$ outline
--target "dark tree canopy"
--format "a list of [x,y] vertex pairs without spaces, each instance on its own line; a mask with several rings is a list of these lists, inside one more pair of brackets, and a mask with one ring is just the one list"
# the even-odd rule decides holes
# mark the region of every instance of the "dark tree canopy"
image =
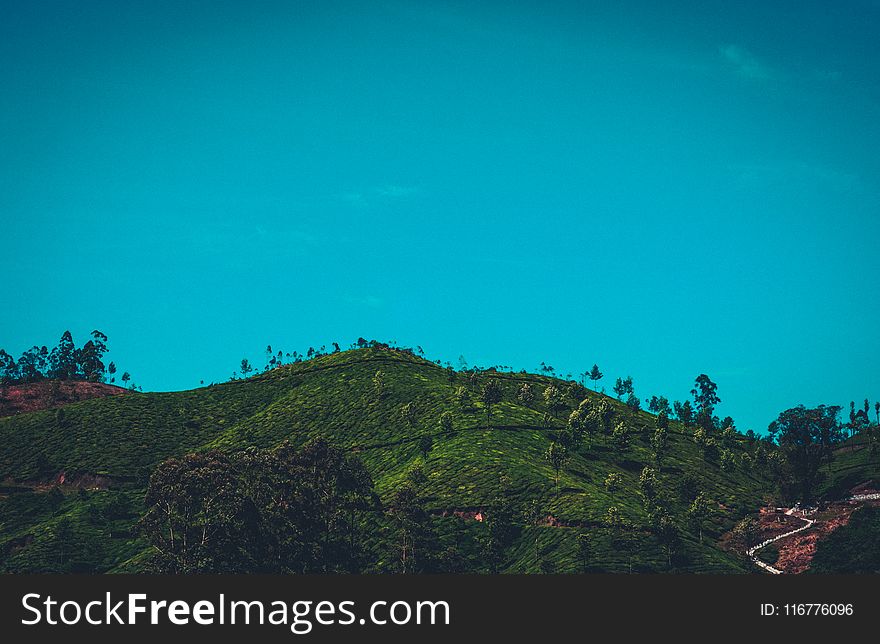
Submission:
[[[95,329],[90,335],[91,339],[78,349],[69,330],[63,333],[57,346],[50,351],[46,346],[35,346],[23,353],[17,361],[4,350],[0,348],[0,384],[25,384],[47,379],[70,380],[81,380],[93,382],[103,382],[109,370],[102,360],[107,352],[107,336]],[[117,369],[114,363],[112,373]]]
[[157,468],[151,478],[145,501],[148,510],[138,525],[154,549],[156,566],[163,573],[285,573],[352,572],[359,570],[358,515],[376,504],[371,479],[359,461],[318,439],[297,450],[286,443],[272,450],[250,449],[232,455],[217,450],[168,459]]
[[782,459],[777,476],[782,495],[788,499],[796,499],[804,501],[812,500],[818,485],[822,479],[821,466],[831,461],[833,445],[840,440],[841,428],[838,418],[840,407],[823,405],[810,409],[802,405],[782,412],[769,426],[768,430],[770,434],[778,443]]

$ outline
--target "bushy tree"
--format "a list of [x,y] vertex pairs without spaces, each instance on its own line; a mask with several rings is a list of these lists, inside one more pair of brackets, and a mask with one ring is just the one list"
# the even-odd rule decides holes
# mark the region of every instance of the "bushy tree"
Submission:
[[438,423],[439,428],[442,433],[449,434],[453,433],[454,427],[453,415],[450,411],[445,411],[440,415]]
[[639,411],[641,402],[639,398],[632,393],[627,396],[626,404],[630,409],[634,413]]
[[489,378],[484,384],[481,391],[480,396],[481,401],[486,409],[487,429],[491,428],[491,410],[492,406],[502,401],[503,391],[500,382],[494,378]]
[[555,385],[549,385],[544,389],[543,396],[548,412],[555,418],[557,417],[559,412],[566,407],[564,396],[560,390]]
[[745,517],[736,524],[732,531],[732,541],[736,549],[745,554],[747,550],[757,543],[760,535],[760,531],[758,523],[752,517]]
[[639,480],[639,488],[642,495],[645,508],[649,511],[653,508],[657,498],[658,486],[659,485],[656,471],[652,468],[646,466],[641,472]]
[[251,449],[231,454],[214,450],[166,460],[152,474],[145,499],[147,511],[139,523],[140,532],[153,547],[157,570],[168,573],[353,572],[360,568],[359,514],[377,504],[369,475],[358,460],[318,439],[297,450],[285,443],[272,450]]
[[588,572],[592,556],[592,544],[590,535],[587,531],[583,531],[577,534],[577,546],[578,560],[580,565],[580,569],[582,573]]
[[634,394],[633,383],[633,379],[629,376],[626,378],[617,378],[613,390],[616,395],[618,400],[621,400],[624,395],[630,394]]
[[616,448],[621,451],[625,450],[629,446],[630,440],[630,432],[628,426],[622,421],[616,424],[612,433],[612,440]]
[[372,378],[373,397],[375,401],[380,401],[386,396],[387,392],[385,381],[385,374],[382,370],[377,370]]
[[557,497],[559,492],[559,478],[560,472],[569,458],[568,452],[566,448],[563,444],[553,441],[545,452],[545,459],[550,464],[554,471],[555,475],[555,485]]
[[622,478],[620,474],[615,472],[611,472],[605,477],[603,484],[606,490],[613,498],[617,491],[619,490],[622,483]]
[[698,533],[700,542],[703,543],[703,532],[704,526],[710,515],[710,502],[703,492],[699,492],[689,507],[686,514],[688,522],[692,529]]
[[662,462],[668,448],[668,431],[662,427],[658,427],[655,431],[651,439],[651,446],[655,462],[657,465],[658,470],[662,468]]
[[841,429],[838,418],[840,407],[821,405],[811,409],[801,406],[789,409],[781,413],[777,419],[771,423],[768,429],[769,433],[778,443],[782,466],[777,473],[777,479],[783,496],[787,498],[795,497],[802,501],[811,501],[823,476],[821,466],[830,462],[833,456],[833,447],[841,433]]
[[517,401],[524,406],[529,407],[533,404],[535,396],[533,391],[529,383],[523,383],[517,391]]

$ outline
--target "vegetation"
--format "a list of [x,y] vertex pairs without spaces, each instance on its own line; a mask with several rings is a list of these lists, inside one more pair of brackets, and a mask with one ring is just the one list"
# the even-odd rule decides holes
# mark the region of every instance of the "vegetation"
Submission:
[[[658,416],[548,374],[514,373],[500,369],[453,368],[425,360],[418,352],[360,339],[353,350],[312,350],[285,363],[275,351],[267,351],[267,368],[248,377],[184,392],[134,394],[76,402],[58,410],[39,411],[0,419],[0,555],[0,570],[11,572],[59,571],[132,572],[156,570],[435,572],[637,572],[646,571],[737,572],[751,569],[743,557],[717,546],[717,539],[761,505],[772,485],[801,471],[789,465],[782,436],[795,435],[798,425],[787,416],[777,426],[780,445],[736,432],[733,423],[714,419],[711,386],[697,387],[695,401],[670,405],[653,400]],[[821,494],[853,480],[835,462],[822,461]],[[869,448],[847,449],[834,443],[858,476],[874,461]],[[714,421],[697,427],[691,409]],[[179,536],[205,533],[205,540],[188,538],[184,549]]]

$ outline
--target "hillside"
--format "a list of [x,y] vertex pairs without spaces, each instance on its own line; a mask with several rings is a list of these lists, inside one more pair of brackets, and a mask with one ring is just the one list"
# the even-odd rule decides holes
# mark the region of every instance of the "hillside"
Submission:
[[[424,497],[442,538],[456,540],[470,570],[483,571],[478,543],[483,524],[471,518],[502,494],[518,509],[537,502],[541,517],[531,525],[524,520],[501,568],[505,572],[572,571],[578,568],[577,535],[584,530],[591,535],[591,571],[651,571],[742,572],[752,569],[746,560],[716,547],[716,539],[742,517],[761,505],[768,483],[749,463],[750,441],[740,437],[730,447],[734,464],[724,469],[704,456],[689,431],[673,421],[669,430],[669,450],[659,474],[659,489],[684,536],[671,565],[651,529],[639,491],[639,473],[653,462],[649,441],[657,419],[590,390],[582,393],[593,402],[604,397],[633,434],[629,447],[617,449],[602,434],[578,448],[561,471],[557,496],[553,470],[543,456],[578,400],[566,397],[566,408],[545,422],[546,409],[540,394],[549,383],[567,391],[569,383],[538,375],[486,372],[475,375],[456,373],[405,352],[372,348],[341,352],[271,370],[251,378],[188,391],[113,396],[71,403],[61,413],[45,410],[0,419],[0,540],[0,569],[17,572],[63,569],[65,554],[57,554],[59,522],[97,551],[77,554],[80,570],[141,570],[149,555],[145,545],[131,529],[141,511],[145,484],[152,469],[165,458],[207,448],[271,447],[287,439],[296,446],[318,436],[359,455],[373,477],[378,495],[386,501],[414,465],[421,464],[425,474]],[[690,500],[677,492],[686,474],[692,476],[712,503],[702,542],[683,518]],[[623,549],[612,543],[602,519],[613,505],[631,526],[630,547]],[[486,428],[486,412],[479,400],[479,388],[490,377],[502,384],[503,400],[492,408],[491,428]],[[529,383],[538,396],[530,406],[518,403],[515,394],[522,383]],[[443,411],[453,414],[453,431],[442,431],[438,424]],[[424,435],[432,435],[434,445],[425,459],[418,444]],[[619,488],[610,492],[603,483],[610,472],[620,475]],[[384,546],[376,536],[377,569],[382,569]],[[62,494],[46,492],[50,483],[63,477]],[[376,395],[376,373],[381,371],[382,395]],[[463,387],[468,400],[463,406],[457,392]],[[406,416],[402,409],[409,403],[413,411]]]
[[0,417],[61,407],[70,403],[126,393],[127,389],[109,384],[76,380],[60,380],[54,379],[29,383],[4,385],[0,387]]

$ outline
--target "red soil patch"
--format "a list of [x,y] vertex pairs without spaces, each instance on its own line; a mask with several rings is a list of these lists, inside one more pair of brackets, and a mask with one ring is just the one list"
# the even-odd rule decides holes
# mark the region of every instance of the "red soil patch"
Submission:
[[446,509],[437,511],[433,513],[443,517],[455,517],[468,520],[474,520],[481,522],[485,519],[485,515],[484,511],[476,509]]
[[803,525],[803,521],[797,518],[786,515],[783,512],[771,507],[761,507],[758,518],[759,530],[759,542],[769,539],[790,531]]
[[823,515],[831,515],[823,520],[817,519],[813,527],[779,542],[779,557],[774,566],[788,574],[796,574],[804,572],[809,568],[816,551],[816,546],[818,541],[838,528],[847,524],[853,511],[856,509],[856,505],[840,505],[831,506]]
[[0,386],[0,417],[60,407],[69,403],[96,398],[127,393],[126,389],[109,384],[80,381],[68,381],[48,380],[34,383]]

